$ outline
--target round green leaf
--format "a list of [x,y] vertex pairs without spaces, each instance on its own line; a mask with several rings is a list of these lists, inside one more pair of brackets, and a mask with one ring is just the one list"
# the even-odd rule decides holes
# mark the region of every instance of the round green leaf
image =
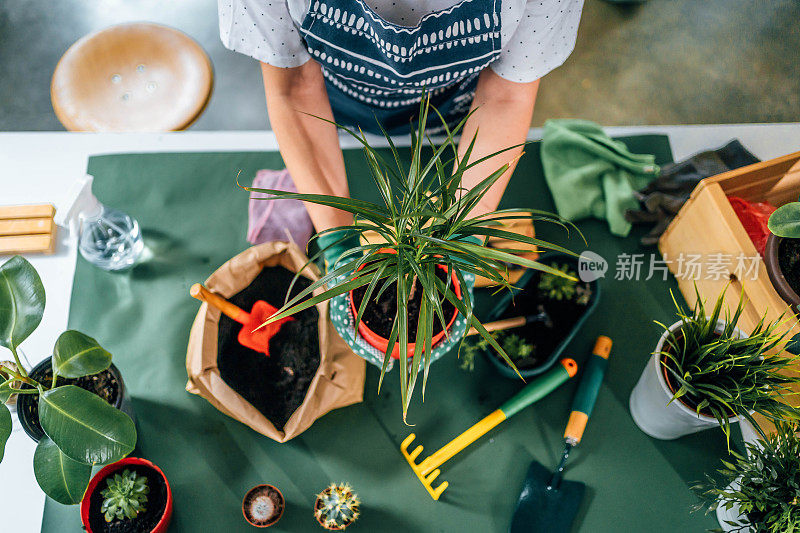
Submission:
[[12,419],[10,411],[4,403],[0,403],[0,461],[2,461],[6,443],[12,432]]
[[0,267],[0,345],[9,348],[15,348],[32,333],[41,321],[45,305],[45,294],[43,285],[37,272],[29,262],[20,256],[14,256]]
[[91,465],[75,461],[64,455],[54,442],[47,437],[43,437],[39,442],[35,451],[33,463],[35,477],[40,487],[50,498],[64,505],[72,505],[80,503],[91,477]]
[[768,223],[768,228],[775,236],[790,238],[800,238],[800,202],[791,202],[780,207],[769,216]]
[[56,342],[52,359],[53,367],[58,375],[68,378],[78,378],[83,376],[96,374],[109,368],[112,360],[112,355],[100,346],[95,339],[75,330],[68,330],[61,334]]
[[133,421],[124,413],[110,405],[95,394],[73,385],[68,385],[49,390],[39,396],[39,420],[44,431],[68,457],[80,462],[101,464],[118,461],[133,451],[137,440],[137,433]]

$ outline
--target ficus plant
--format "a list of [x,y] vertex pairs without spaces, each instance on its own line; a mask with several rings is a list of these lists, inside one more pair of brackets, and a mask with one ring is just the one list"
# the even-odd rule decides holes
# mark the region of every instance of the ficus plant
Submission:
[[[737,326],[745,305],[744,294],[740,295],[738,304],[733,314],[722,314],[725,291],[721,293],[711,312],[707,315],[703,300],[697,289],[697,302],[692,311],[687,311],[674,299],[678,317],[683,323],[675,332],[660,324],[669,333],[663,351],[659,354],[673,393],[672,401],[683,401],[701,413],[716,417],[730,443],[730,417],[737,416],[748,421],[761,433],[760,427],[752,415],[757,413],[774,422],[800,419],[800,411],[785,402],[793,393],[792,386],[800,382],[800,373],[794,368],[799,358],[785,350],[787,333],[779,331],[783,318],[767,323],[764,315],[746,337],[737,334]],[[717,323],[723,317],[724,327],[720,330]]]
[[91,392],[71,384],[59,384],[59,378],[78,378],[103,372],[110,367],[113,356],[88,335],[72,330],[62,333],[56,341],[51,360],[53,378],[47,383],[33,379],[21,363],[18,350],[21,343],[30,336],[41,322],[45,306],[45,292],[40,277],[32,265],[22,257],[15,256],[0,266],[0,346],[7,348],[13,354],[16,368],[0,364],[0,370],[6,377],[0,383],[0,460],[12,426],[11,414],[4,403],[12,393],[37,396],[39,421],[45,435],[38,443],[34,456],[34,473],[39,485],[48,496],[63,504],[78,504],[90,480],[92,465],[116,462],[133,451],[137,440],[135,425],[130,417]]
[[800,202],[790,202],[776,209],[770,216],[768,220],[768,229],[775,235],[779,237],[790,238],[800,238]]
[[742,515],[740,519],[727,522],[734,531],[747,531],[763,533],[790,533],[800,531],[800,440],[797,422],[786,423],[778,422],[775,432],[746,445],[747,453],[743,455],[732,451],[732,460],[723,460],[717,477],[708,476],[705,482],[696,483],[692,488],[702,499],[695,510],[705,509],[708,513],[721,505],[728,510],[736,506]]
[[[367,286],[355,320],[356,328],[361,321],[367,305],[388,290],[396,291],[397,309],[381,371],[379,391],[394,347],[399,346],[400,386],[404,420],[421,367],[423,371],[423,397],[429,370],[434,323],[438,322],[446,332],[448,319],[443,312],[443,304],[448,301],[475,328],[509,365],[514,366],[509,357],[473,314],[473,305],[468,297],[457,298],[450,274],[445,281],[436,274],[440,265],[454,274],[461,287],[466,287],[464,273],[485,277],[502,289],[512,288],[505,275],[510,264],[560,275],[565,274],[545,264],[521,256],[524,250],[491,248],[487,241],[491,237],[576,255],[560,246],[506,230],[504,224],[526,218],[565,224],[554,215],[533,209],[498,210],[477,216],[471,214],[485,194],[510,167],[505,163],[469,190],[463,186],[465,172],[486,160],[520,146],[513,146],[473,160],[474,136],[460,156],[456,139],[466,123],[468,116],[451,129],[426,96],[421,101],[416,129],[411,129],[410,163],[406,166],[390,136],[383,130],[389,149],[389,160],[369,143],[363,132],[342,128],[362,145],[372,180],[380,196],[380,202],[316,194],[291,193],[277,190],[244,187],[246,190],[271,194],[264,200],[295,199],[339,209],[354,215],[353,225],[333,228],[317,233],[314,238],[337,232],[360,236],[376,232],[383,242],[354,246],[344,253],[343,259],[329,266],[326,274],[289,300],[265,323],[270,323],[357,288]],[[431,111],[437,114],[444,130],[443,141],[437,145],[426,134],[426,124]],[[409,329],[408,303],[420,289],[422,294],[416,332]],[[315,260],[328,248],[342,244],[343,238],[323,247],[311,260]],[[419,348],[408,358],[409,341]],[[429,157],[422,150],[430,147]],[[337,284],[337,277],[346,279]]]

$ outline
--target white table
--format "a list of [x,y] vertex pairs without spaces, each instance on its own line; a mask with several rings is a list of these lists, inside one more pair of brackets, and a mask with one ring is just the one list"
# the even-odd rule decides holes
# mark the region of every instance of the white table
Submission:
[[[60,203],[75,179],[85,174],[88,157],[96,154],[119,153],[184,151],[188,152],[277,150],[277,143],[272,132],[188,132],[163,134],[0,133],[0,204],[7,205],[30,203]],[[734,138],[738,139],[759,158],[768,159],[800,150],[800,123],[793,124],[615,127],[606,128],[610,135],[657,133],[668,135],[675,159],[680,160],[700,150],[715,148]],[[3,530],[24,533],[39,531],[45,497],[36,484],[32,470],[32,457],[36,445],[23,433],[15,417],[15,427],[6,449],[5,457],[0,467],[0,481],[11,481],[0,486],[0,514],[3,518]],[[47,295],[47,304],[43,321],[32,337],[23,343],[22,350],[34,364],[50,354],[57,336],[66,329],[76,258],[76,246],[66,231],[61,231],[56,255],[28,257],[42,277]],[[532,129],[529,138],[533,140],[541,138],[541,129]],[[8,359],[11,355],[0,347],[0,359]],[[343,146],[354,147],[355,143],[349,139],[342,139]]]

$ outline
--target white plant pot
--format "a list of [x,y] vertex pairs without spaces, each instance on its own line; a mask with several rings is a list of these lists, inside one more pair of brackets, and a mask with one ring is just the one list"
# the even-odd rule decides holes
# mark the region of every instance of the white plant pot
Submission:
[[[696,412],[679,400],[670,402],[673,395],[666,383],[658,354],[662,352],[670,332],[675,332],[683,325],[683,321],[678,321],[670,326],[662,335],[656,347],[631,394],[629,404],[631,414],[634,421],[641,430],[652,437],[665,440],[676,438],[720,425],[716,419]],[[716,330],[720,333],[725,327],[725,321],[718,320]],[[736,329],[735,333],[741,338],[747,337],[741,330]],[[732,417],[728,420],[732,423],[739,421],[738,417]]]
[[[749,527],[742,528],[730,525],[726,522],[746,523],[747,519],[740,511],[738,504],[734,504],[730,509],[726,509],[721,499],[716,508],[716,514],[718,522],[723,531],[735,531],[738,533],[751,533],[753,530]],[[727,488],[728,491],[735,491],[739,489],[738,481],[733,481]]]

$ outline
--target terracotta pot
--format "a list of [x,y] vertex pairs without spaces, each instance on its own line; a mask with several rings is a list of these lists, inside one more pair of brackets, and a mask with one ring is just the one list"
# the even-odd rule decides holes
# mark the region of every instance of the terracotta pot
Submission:
[[[270,527],[278,522],[282,516],[285,508],[285,500],[280,490],[271,485],[265,484],[261,484],[250,489],[243,499],[242,504],[242,512],[245,519],[249,524],[255,527],[262,528]],[[270,503],[275,506],[275,512],[270,516],[260,519],[257,518],[250,507],[256,502],[251,501],[260,497],[270,498]],[[271,499],[270,495],[277,496],[277,501]]]
[[764,259],[768,275],[773,286],[780,297],[792,307],[792,311],[796,313],[800,310],[800,297],[789,284],[780,268],[778,253],[783,238],[770,234],[765,245]]
[[150,533],[166,533],[170,522],[173,510],[173,499],[170,485],[162,470],[156,465],[148,460],[132,457],[127,457],[115,463],[108,465],[103,468],[93,477],[88,486],[80,505],[80,514],[82,523],[87,533],[93,532],[89,524],[89,518],[91,497],[98,487],[107,477],[128,466],[143,466],[155,471],[162,477],[166,487],[166,504],[162,517]]
[[[389,340],[372,331],[362,319],[358,326],[358,332],[370,345],[384,353],[388,348]],[[432,337],[431,348],[444,338],[446,333],[450,330],[458,314],[457,309],[448,321],[446,329],[438,333]],[[457,276],[452,273],[453,291],[458,299],[462,299],[462,291]],[[357,316],[358,312],[353,299],[353,292],[351,289],[348,300],[354,318]],[[397,342],[390,356],[395,359],[399,359],[400,348]],[[408,343],[408,358],[414,356],[415,343]],[[442,270],[447,271],[447,267],[439,265]]]

